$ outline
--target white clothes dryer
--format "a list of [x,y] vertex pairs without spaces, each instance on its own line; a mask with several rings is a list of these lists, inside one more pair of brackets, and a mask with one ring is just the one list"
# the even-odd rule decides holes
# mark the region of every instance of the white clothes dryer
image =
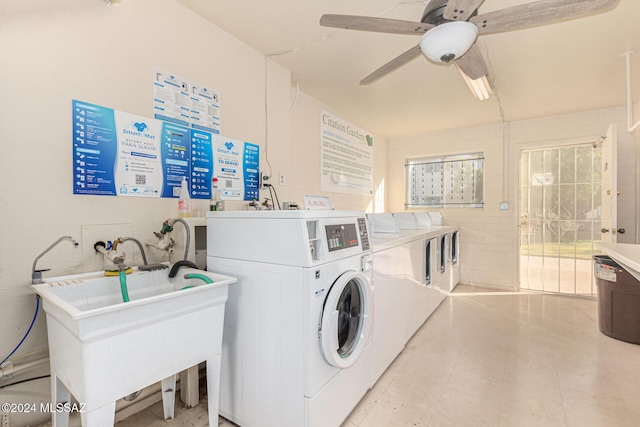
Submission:
[[238,278],[237,286],[230,290],[226,308],[222,352],[220,414],[241,426],[337,427],[344,421],[372,384],[371,332],[373,320],[373,287],[371,283],[371,252],[364,213],[340,211],[230,211],[208,213],[207,222],[208,269],[231,274]]

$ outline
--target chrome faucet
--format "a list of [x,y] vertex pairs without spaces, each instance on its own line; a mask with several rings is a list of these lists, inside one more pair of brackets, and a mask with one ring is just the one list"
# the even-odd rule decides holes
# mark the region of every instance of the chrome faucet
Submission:
[[73,237],[69,236],[62,236],[53,243],[48,247],[34,259],[32,267],[32,284],[39,284],[43,283],[42,276],[42,271],[47,271],[50,269],[36,270],[37,261],[59,243],[64,240],[68,240],[73,243],[74,247],[78,247],[79,245],[77,241]]
[[184,256],[183,260],[187,260],[189,251],[191,237],[190,236],[190,230],[189,225],[184,219],[180,218],[174,218],[176,219],[168,220],[168,225],[172,227],[174,226],[177,221],[183,224],[185,228],[186,235],[186,239]]

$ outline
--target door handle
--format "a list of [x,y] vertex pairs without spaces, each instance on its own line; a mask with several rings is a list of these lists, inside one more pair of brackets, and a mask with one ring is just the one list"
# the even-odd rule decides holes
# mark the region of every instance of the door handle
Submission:
[[610,231],[613,233],[611,234],[616,234],[616,232],[620,234],[623,234],[627,231],[623,228],[615,229],[616,228],[612,229],[602,228],[601,231],[601,233],[606,233]]

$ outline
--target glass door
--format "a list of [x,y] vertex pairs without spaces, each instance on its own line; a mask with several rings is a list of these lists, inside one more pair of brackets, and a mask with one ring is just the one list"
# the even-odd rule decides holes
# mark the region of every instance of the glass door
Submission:
[[592,256],[597,249],[595,245],[601,238],[602,187],[601,150],[590,143],[581,145],[525,151],[521,153],[520,174],[520,288],[573,295],[596,296],[596,290],[592,272]]
[[370,333],[373,316],[373,303],[371,287],[368,278],[359,272],[350,271],[342,274],[334,283],[330,289],[326,298],[320,326],[320,337],[323,356],[328,363],[336,367],[345,368],[352,366],[358,359],[367,344]]

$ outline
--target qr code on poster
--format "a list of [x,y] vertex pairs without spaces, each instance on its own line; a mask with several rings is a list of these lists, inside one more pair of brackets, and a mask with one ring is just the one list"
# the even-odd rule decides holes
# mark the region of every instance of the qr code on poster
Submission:
[[225,188],[232,188],[233,185],[232,180],[228,179],[226,180],[225,181]]
[[136,174],[135,177],[135,184],[138,185],[146,185],[146,175]]

